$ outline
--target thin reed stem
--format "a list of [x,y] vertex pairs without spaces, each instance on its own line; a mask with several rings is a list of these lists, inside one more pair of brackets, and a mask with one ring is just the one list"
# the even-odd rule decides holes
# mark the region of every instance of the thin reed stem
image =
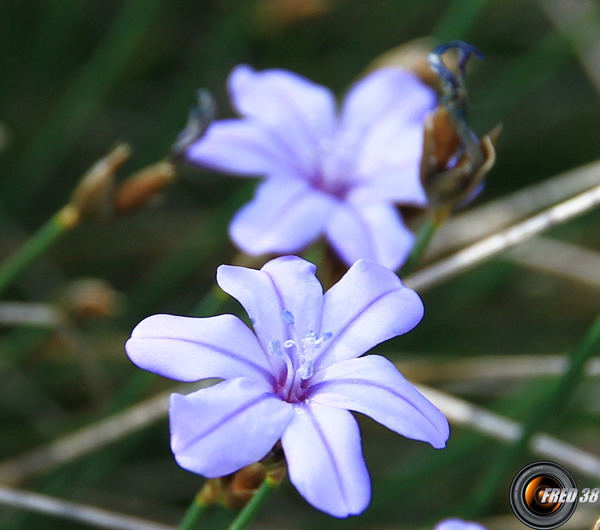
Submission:
[[23,509],[89,525],[94,527],[115,530],[174,530],[173,527],[127,515],[117,513],[91,506],[60,499],[46,495],[20,490],[13,489],[0,485],[0,504],[11,507]]
[[200,521],[205,513],[208,506],[202,502],[200,494],[198,494],[191,503],[182,520],[178,526],[178,530],[195,530],[199,528]]
[[272,492],[277,487],[278,483],[274,481],[267,476],[266,478],[259,488],[256,493],[244,508],[240,512],[228,528],[228,530],[244,530],[252,522],[259,512]]
[[439,227],[439,225],[434,220],[432,215],[422,225],[417,236],[417,239],[406,262],[398,273],[401,278],[411,273],[421,260],[427,249],[431,240],[435,234]]
[[569,356],[570,363],[566,371],[550,389],[542,395],[540,399],[531,405],[529,417],[525,420],[521,434],[496,461],[496,465],[492,467],[483,486],[476,491],[474,505],[476,510],[482,510],[488,506],[505,480],[509,471],[514,467],[517,458],[526,450],[530,440],[537,431],[554,418],[570,403],[584,374],[585,365],[593,353],[597,351],[600,343],[600,313],[589,328],[584,338]]
[[78,220],[77,214],[68,206],[59,211],[49,220],[29,239],[0,265],[0,293],[2,293],[18,278],[20,274],[47,250],[65,233],[76,225]]
[[583,193],[558,204],[507,229],[485,238],[405,278],[404,283],[417,291],[435,286],[516,245],[523,242],[548,229],[563,223],[593,209],[600,204],[600,184]]

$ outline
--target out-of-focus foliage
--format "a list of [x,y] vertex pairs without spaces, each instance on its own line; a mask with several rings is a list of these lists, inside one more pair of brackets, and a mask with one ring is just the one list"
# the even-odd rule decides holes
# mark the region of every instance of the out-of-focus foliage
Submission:
[[[599,45],[600,34],[587,31],[600,20],[589,15],[571,23],[569,35],[558,30],[543,7],[545,0],[423,0],[418,2],[339,0],[104,0],[4,0],[0,5],[0,259],[4,259],[66,202],[84,171],[122,140],[132,145],[132,156],[120,170],[118,180],[167,156],[200,86],[214,93],[220,117],[232,115],[224,85],[231,67],[244,62],[259,69],[277,67],[296,71],[341,93],[376,57],[409,40],[431,35],[435,44],[460,38],[477,46],[487,58],[468,67],[469,124],[480,136],[502,121],[504,130],[486,188],[470,208],[599,158],[600,96],[581,63],[581,35],[588,35],[588,48]],[[231,261],[236,253],[225,232],[231,215],[252,193],[252,183],[180,166],[177,179],[151,206],[116,220],[87,223],[70,232],[5,293],[4,299],[50,304],[65,318],[58,328],[7,325],[0,328],[0,461],[8,460],[169,387],[169,382],[143,374],[126,359],[122,346],[135,322],[151,313],[190,314],[213,284],[217,265]],[[395,360],[446,361],[494,355],[563,354],[575,347],[598,308],[598,288],[529,269],[498,258],[423,295],[427,315],[415,331],[378,349]],[[361,419],[364,449],[374,485],[373,502],[362,518],[338,521],[314,511],[287,485],[277,492],[259,517],[265,528],[299,529],[428,528],[444,517],[482,518],[510,514],[507,498],[511,474],[492,502],[476,510],[473,501],[503,443],[466,428],[454,427],[448,448],[444,452],[401,439],[370,421]],[[69,464],[27,480],[22,487],[175,525],[203,480],[177,467],[168,448],[167,420]],[[549,378],[495,379],[492,374],[484,379],[459,378],[449,382],[430,378],[426,382],[520,421]],[[598,451],[597,380],[586,380],[568,409],[547,430],[580,448]],[[596,212],[552,231],[551,236],[598,251],[600,215]],[[74,281],[94,277],[106,283],[108,307],[82,312],[69,299]],[[0,507],[0,527],[8,529],[70,529],[84,526]],[[239,312],[237,304],[226,302],[224,311]],[[524,453],[522,465],[539,458]],[[574,0],[554,1],[548,4],[580,4]],[[92,289],[93,302],[105,296]]]

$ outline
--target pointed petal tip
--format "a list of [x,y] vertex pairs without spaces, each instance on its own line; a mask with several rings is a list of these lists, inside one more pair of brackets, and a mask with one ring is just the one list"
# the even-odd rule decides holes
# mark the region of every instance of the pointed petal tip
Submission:
[[438,430],[438,436],[434,437],[426,441],[436,449],[444,449],[446,446],[449,439],[450,433],[449,423],[444,415],[440,411],[440,418],[439,418],[436,426]]

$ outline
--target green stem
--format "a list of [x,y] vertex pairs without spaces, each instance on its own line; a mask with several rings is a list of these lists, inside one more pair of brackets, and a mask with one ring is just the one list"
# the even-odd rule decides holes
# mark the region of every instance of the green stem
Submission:
[[272,480],[267,476],[256,493],[244,508],[240,512],[228,528],[228,530],[244,530],[254,519],[268,498],[272,491],[277,487],[278,483]]
[[532,436],[541,429],[545,427],[552,418],[556,418],[560,411],[565,408],[571,400],[583,376],[585,365],[596,349],[600,340],[600,315],[598,315],[586,333],[585,337],[569,356],[570,361],[567,369],[548,393],[544,393],[541,399],[531,407],[531,414],[524,423],[523,431],[521,437],[507,448],[506,454],[497,459],[497,465],[491,470],[483,487],[479,489],[474,498],[474,506],[477,514],[483,511],[494,499],[496,493],[503,484],[508,471],[514,466],[518,457],[526,450]]
[[182,520],[178,526],[178,530],[195,530],[198,526],[200,520],[207,510],[208,506],[200,501],[200,495],[197,495],[191,503]]
[[42,254],[63,234],[73,227],[77,223],[76,218],[71,210],[66,207],[57,213],[40,228],[36,233],[11,255],[0,265],[0,293],[4,292],[29,265],[30,265]]
[[421,227],[415,243],[407,261],[398,273],[401,278],[409,274],[416,266],[423,256],[432,238],[440,226],[435,221],[433,217],[429,217]]

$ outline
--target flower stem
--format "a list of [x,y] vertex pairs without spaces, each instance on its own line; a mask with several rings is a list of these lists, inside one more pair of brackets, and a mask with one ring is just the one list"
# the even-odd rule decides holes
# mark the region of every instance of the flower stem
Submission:
[[417,236],[417,239],[409,256],[407,261],[398,273],[401,278],[411,273],[422,257],[428,247],[429,243],[439,227],[432,215],[424,223],[421,227]]
[[270,494],[277,487],[278,482],[267,476],[256,493],[244,508],[240,512],[228,528],[228,530],[244,530],[252,522],[268,498]]
[[200,520],[205,513],[208,505],[202,501],[200,492],[194,499],[190,505],[178,527],[178,530],[194,530],[198,528],[198,524]]
[[509,470],[513,468],[518,457],[525,451],[532,436],[546,425],[551,418],[556,418],[559,413],[571,400],[583,376],[585,365],[593,353],[597,351],[600,340],[600,313],[587,331],[584,338],[569,356],[569,364],[566,370],[549,392],[545,393],[538,402],[533,404],[530,409],[531,413],[524,423],[523,430],[519,439],[509,446],[505,454],[500,456],[497,460],[497,465],[491,469],[484,487],[478,489],[475,499],[474,505],[477,512],[481,511],[493,500],[496,493],[502,485]]
[[58,212],[49,220],[28,240],[22,246],[0,265],[0,293],[10,286],[22,272],[52,245],[58,238],[77,224],[78,220],[77,213],[70,207],[66,206]]

